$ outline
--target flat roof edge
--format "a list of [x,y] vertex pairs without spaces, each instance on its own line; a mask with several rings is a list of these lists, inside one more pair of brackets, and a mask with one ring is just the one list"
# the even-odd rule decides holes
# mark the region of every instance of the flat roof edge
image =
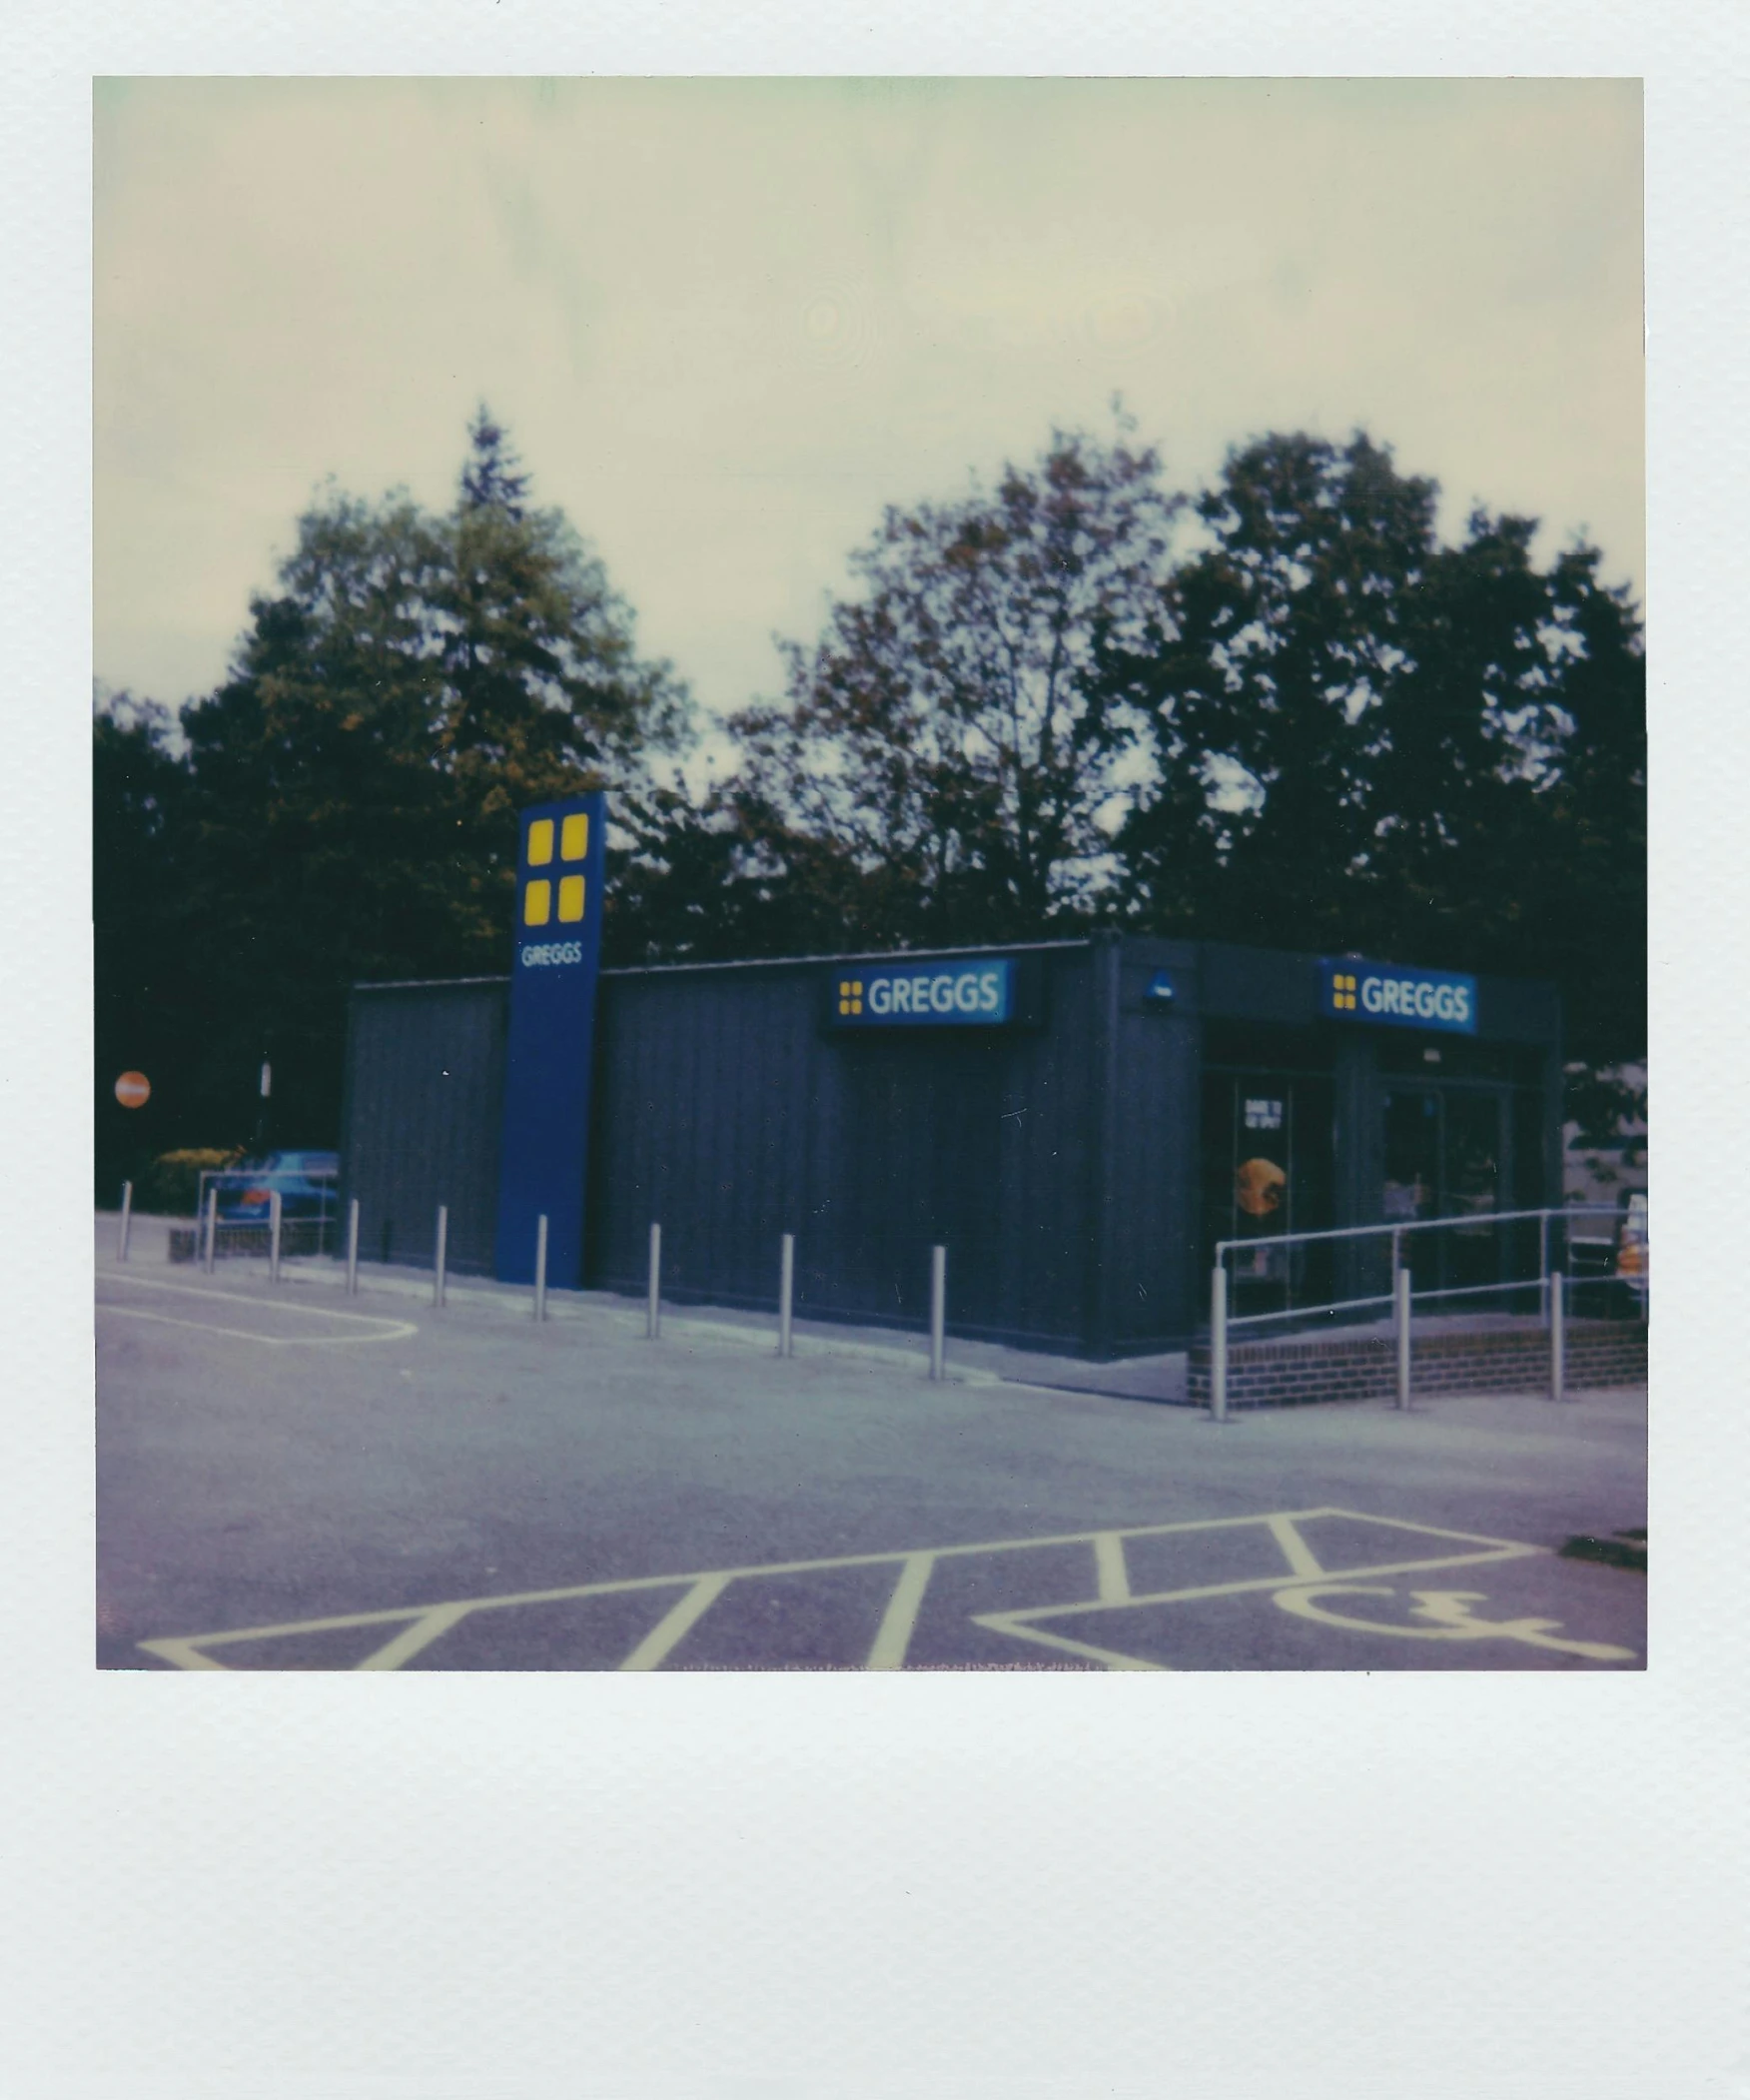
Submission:
[[357,981],[349,988],[353,992],[377,992],[424,989],[446,989],[460,986],[494,984],[507,984],[511,981],[508,972],[490,975],[464,976],[418,980]]
[[859,951],[822,951],[810,954],[619,966],[601,971],[603,977],[666,974],[682,971],[723,971],[825,964],[894,961],[925,961],[959,956],[1071,950],[1090,947],[1091,936],[1055,940],[1005,943],[991,942],[953,947]]

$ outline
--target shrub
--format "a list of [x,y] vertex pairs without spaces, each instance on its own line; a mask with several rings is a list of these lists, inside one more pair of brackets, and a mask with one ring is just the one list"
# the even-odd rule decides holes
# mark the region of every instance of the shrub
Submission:
[[142,1212],[160,1215],[193,1216],[198,1206],[201,1173],[233,1168],[246,1156],[240,1148],[194,1148],[171,1151],[157,1156],[143,1177],[136,1199]]

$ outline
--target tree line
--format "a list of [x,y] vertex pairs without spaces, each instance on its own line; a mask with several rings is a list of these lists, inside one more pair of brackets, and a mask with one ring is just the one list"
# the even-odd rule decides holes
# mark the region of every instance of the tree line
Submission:
[[[632,611],[562,513],[537,506],[504,432],[482,408],[447,512],[327,489],[304,517],[273,591],[255,595],[226,680],[177,712],[114,693],[95,708],[95,944],[100,1184],[125,1172],[142,1145],[260,1142],[259,1061],[273,1061],[275,1141],[331,1144],[338,1136],[347,993],[354,982],[507,970],[518,809],[530,801],[605,786],[613,813],[603,939],[609,964],[1007,942],[1113,927],[1556,978],[1586,1119],[1607,1125],[1622,1104],[1595,1075],[1646,1050],[1644,656],[1638,608],[1586,544],[1538,564],[1533,520],[1475,509],[1455,544],[1438,536],[1436,484],[1400,473],[1386,446],[1272,433],[1232,452],[1212,487],[1182,494],[1122,415],[1109,436],[1055,431],[1039,456],[950,501],[885,512],[813,640],[782,643],[783,689],[729,719],[733,763],[704,793],[688,792],[678,767],[697,739],[696,710],[672,666],[639,654]],[[153,1078],[155,1102],[131,1122],[108,1092],[126,1066]]]

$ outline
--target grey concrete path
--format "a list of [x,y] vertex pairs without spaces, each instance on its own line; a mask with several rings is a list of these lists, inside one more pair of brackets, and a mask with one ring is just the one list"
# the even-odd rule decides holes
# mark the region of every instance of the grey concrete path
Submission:
[[213,1279],[145,1254],[119,1267],[99,1220],[97,1265],[99,1661],[115,1668],[1636,1668],[1644,1657],[1645,1575],[1561,1555],[1570,1540],[1645,1528],[1645,1403],[1641,1392],[1589,1394],[1562,1407],[1528,1396],[1443,1400],[1404,1416],[1370,1405],[1296,1410],[1217,1427],[1199,1413],[1005,1382],[974,1365],[943,1386],[893,1345],[819,1346],[780,1363],[766,1334],[732,1321],[670,1319],[656,1344],[624,1301],[577,1301],[539,1327],[516,1296],[483,1291],[436,1312],[416,1286],[347,1299],[308,1272],[271,1287],[255,1265],[224,1264]]
[[[1105,1364],[969,1340],[949,1333],[951,1375],[964,1382],[995,1380],[1143,1400],[1183,1402],[1187,1390],[1185,1352],[1136,1357]],[[793,1334],[799,1353],[857,1354],[910,1366],[927,1360],[928,1337],[895,1329],[797,1319]],[[665,1301],[663,1319],[675,1332],[764,1346],[775,1342],[776,1314],[727,1308],[679,1306]],[[430,1268],[365,1262],[359,1267],[361,1303],[377,1296],[430,1304],[434,1282]],[[445,1296],[452,1306],[486,1308],[518,1318],[529,1311],[529,1289],[464,1275],[448,1279]],[[641,1334],[645,1316],[642,1302],[615,1293],[553,1291],[548,1294],[549,1318],[565,1320],[584,1310],[619,1314]],[[131,1262],[167,1264],[169,1229],[190,1226],[186,1219],[136,1218],[130,1233]],[[290,1259],[282,1264],[282,1284],[338,1291],[345,1287],[344,1264],[327,1257]],[[216,1272],[232,1279],[267,1280],[266,1259],[231,1255],[216,1263]],[[97,1223],[99,1256],[113,1258],[120,1227],[116,1215],[99,1213]],[[187,1273],[191,1264],[172,1264],[171,1273]]]

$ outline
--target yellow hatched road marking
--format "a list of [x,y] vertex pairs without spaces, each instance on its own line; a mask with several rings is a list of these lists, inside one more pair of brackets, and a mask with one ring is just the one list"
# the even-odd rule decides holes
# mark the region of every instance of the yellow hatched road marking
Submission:
[[904,1562],[865,1666],[870,1669],[893,1669],[903,1667],[910,1640],[936,1557],[932,1553],[909,1556]]
[[1292,1518],[1277,1514],[1268,1520],[1269,1528],[1281,1547],[1292,1571],[1297,1575],[1314,1577],[1322,1575],[1324,1571],[1298,1530]]
[[417,1326],[390,1318],[302,1304],[284,1299],[262,1299],[231,1291],[174,1284],[153,1279],[105,1274],[100,1281],[140,1290],[150,1290],[248,1308],[366,1326],[378,1331],[368,1335],[278,1336],[221,1326],[204,1320],[185,1320],[99,1297],[95,1303],[99,1311],[275,1346],[328,1346],[398,1340],[418,1335]]
[[1131,1594],[1122,1534],[1103,1533],[1096,1536],[1092,1542],[1096,1566],[1098,1595],[1102,1602],[1113,1603],[1128,1600]]
[[[1298,1541],[1295,1524],[1332,1517],[1457,1542],[1485,1551],[1330,1571],[1319,1568],[1303,1540],[1299,1549],[1314,1575],[1334,1580],[1356,1575],[1408,1573],[1544,1554],[1548,1549],[1407,1521],[1381,1518],[1331,1507],[1236,1518],[1197,1520],[934,1548],[749,1565],[726,1570],[617,1578],[579,1584],[141,1641],[140,1648],[184,1668],[224,1669],[206,1650],[242,1642],[376,1625],[406,1627],[359,1667],[396,1668],[467,1614],[663,1587],[686,1592],[619,1667],[654,1669],[732,1581],[854,1568],[896,1566],[900,1572],[865,1667],[902,1667],[931,1573],[937,1560],[1085,1545],[1093,1547],[1099,1594],[1092,1600],[976,1615],[972,1622],[1043,1643],[1037,1620],[1283,1587],[1283,1575],[1138,1595],[1130,1590],[1123,1547],[1128,1540],[1251,1529],[1267,1530],[1284,1544],[1284,1526]],[[1055,1636],[1048,1643],[1128,1668],[1158,1666]]]
[[1008,1623],[1004,1614],[988,1614],[975,1617],[973,1622],[1035,1644],[1067,1652],[1097,1661],[1112,1670],[1169,1670],[1170,1666],[1149,1659],[1123,1653],[1029,1625],[1024,1627]]
[[470,1604],[456,1603],[426,1611],[400,1634],[356,1665],[359,1670],[381,1670],[396,1669],[449,1629],[473,1608]]
[[619,1666],[622,1671],[656,1669],[683,1636],[721,1594],[732,1577],[719,1575],[700,1577]]

